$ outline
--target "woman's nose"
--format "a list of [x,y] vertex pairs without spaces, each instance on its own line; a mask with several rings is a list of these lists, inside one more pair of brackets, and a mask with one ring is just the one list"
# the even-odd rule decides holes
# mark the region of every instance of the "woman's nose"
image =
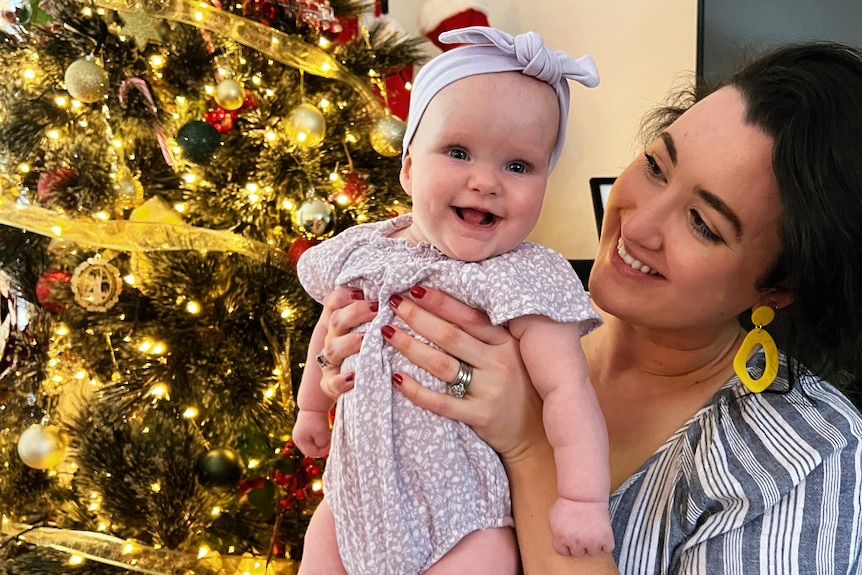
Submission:
[[664,195],[656,195],[641,197],[626,208],[621,210],[621,232],[626,241],[636,243],[642,247],[653,251],[658,250],[662,247],[664,238],[672,213],[669,203]]

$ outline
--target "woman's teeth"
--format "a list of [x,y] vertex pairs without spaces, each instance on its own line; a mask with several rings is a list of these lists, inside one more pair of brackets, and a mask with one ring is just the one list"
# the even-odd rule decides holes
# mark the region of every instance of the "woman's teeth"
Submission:
[[617,250],[619,255],[624,262],[632,268],[646,274],[653,275],[658,275],[658,272],[629,255],[625,250],[622,239],[621,237],[618,241],[618,245]]

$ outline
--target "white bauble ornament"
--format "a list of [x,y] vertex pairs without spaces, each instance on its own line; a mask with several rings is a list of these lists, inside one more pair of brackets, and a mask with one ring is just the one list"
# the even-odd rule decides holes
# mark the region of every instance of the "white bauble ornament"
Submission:
[[57,467],[63,460],[66,450],[66,441],[58,427],[50,425],[46,426],[37,424],[31,426],[22,432],[17,445],[18,454],[22,461],[28,466],[35,469],[51,469]]
[[391,115],[387,115],[375,122],[371,129],[369,136],[371,145],[374,150],[383,156],[392,157],[401,154],[402,148],[402,143],[406,129],[406,123],[396,117]]
[[301,148],[312,148],[318,146],[323,140],[325,136],[326,124],[325,117],[316,107],[308,103],[303,103],[293,109],[286,118],[285,129],[287,137],[297,146]]
[[217,85],[215,95],[215,101],[221,107],[227,110],[236,110],[242,107],[245,100],[245,92],[242,84],[232,79],[225,79]]
[[73,62],[66,70],[64,78],[67,90],[72,97],[84,103],[94,103],[100,100],[107,94],[109,85],[109,77],[106,71],[89,57],[84,57]]

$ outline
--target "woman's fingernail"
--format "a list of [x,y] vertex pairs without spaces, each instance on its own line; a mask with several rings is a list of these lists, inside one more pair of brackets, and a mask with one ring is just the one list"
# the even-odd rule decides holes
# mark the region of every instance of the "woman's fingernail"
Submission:
[[392,308],[398,308],[398,307],[403,300],[403,297],[399,295],[392,295],[389,299],[389,303]]
[[369,307],[372,312],[377,312],[379,308],[379,302],[375,300],[369,302]]
[[390,339],[395,333],[395,328],[390,325],[384,325],[381,329],[382,334],[386,339]]
[[411,295],[416,298],[419,299],[423,298],[427,292],[427,290],[420,286],[414,286],[409,289]]
[[351,299],[357,300],[361,300],[364,299],[364,295],[362,291],[357,289],[356,290],[352,290],[351,295]]
[[353,372],[349,372],[351,373],[346,374],[345,379],[347,382],[351,382],[353,381],[355,377],[355,373]]
[[393,374],[392,379],[392,380],[394,384],[399,386],[403,383],[403,379],[401,375],[396,373],[397,374]]

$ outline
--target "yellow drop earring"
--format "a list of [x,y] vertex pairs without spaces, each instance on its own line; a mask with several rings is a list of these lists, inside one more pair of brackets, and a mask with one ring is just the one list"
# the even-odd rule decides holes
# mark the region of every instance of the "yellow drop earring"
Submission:
[[[777,347],[772,337],[763,327],[774,321],[775,311],[769,306],[759,306],[753,310],[751,320],[755,327],[745,337],[734,359],[733,366],[736,374],[744,385],[752,392],[759,393],[766,389],[775,379],[778,373],[779,361]],[[765,367],[761,377],[756,380],[749,375],[746,365],[749,357],[754,348],[759,345],[763,349],[765,360]]]

